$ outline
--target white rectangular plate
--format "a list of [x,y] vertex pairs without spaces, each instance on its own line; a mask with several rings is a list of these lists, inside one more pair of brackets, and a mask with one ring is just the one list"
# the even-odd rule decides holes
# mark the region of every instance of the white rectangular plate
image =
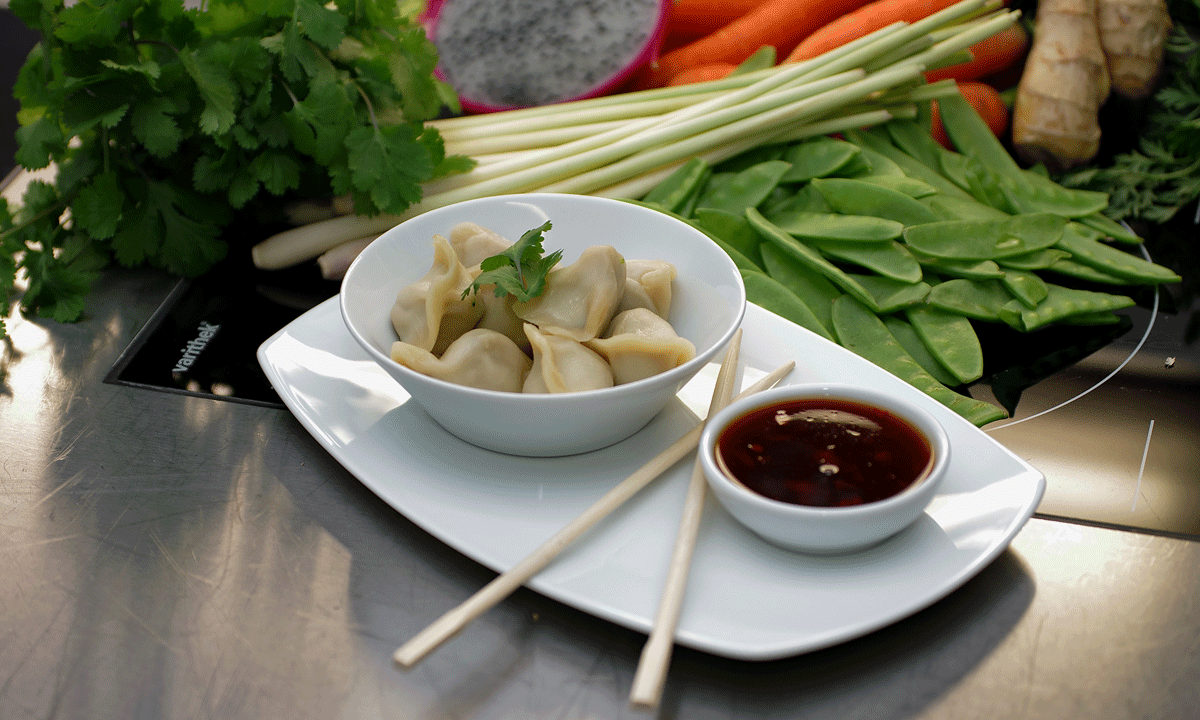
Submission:
[[[855,382],[884,388],[922,404],[945,424],[952,446],[951,467],[941,493],[916,525],[871,550],[835,557],[804,556],[772,547],[739,525],[713,501],[707,506],[677,635],[680,644],[730,658],[767,660],[808,652],[861,636],[920,610],[953,591],[999,555],[1033,513],[1045,490],[1044,476],[968,422],[900,380],[850,352],[752,304],[747,309],[741,355],[746,384],[792,359],[798,364],[783,383],[816,381]],[[576,457],[532,459],[493,453],[462,442],[439,427],[359,347],[345,329],[335,297],[306,313],[262,344],[257,358],[286,405],[310,433],[358,480],[406,517],[461,553],[499,572],[511,567],[617,483],[698,422],[710,399],[717,368],[711,364],[647,427],[619,445]],[[581,538],[528,584],[534,591],[634,630],[649,631],[658,602],[692,465],[690,456]]]

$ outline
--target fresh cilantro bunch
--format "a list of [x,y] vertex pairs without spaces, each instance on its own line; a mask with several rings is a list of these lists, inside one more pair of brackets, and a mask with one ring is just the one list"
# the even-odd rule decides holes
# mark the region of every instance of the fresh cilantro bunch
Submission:
[[28,279],[21,305],[62,322],[79,319],[91,279],[105,265],[152,266],[183,276],[202,274],[229,252],[222,233],[238,211],[267,196],[311,197],[350,194],[357,214],[398,213],[420,199],[423,181],[470,167],[469,158],[446,157],[440,135],[422,124],[446,107],[458,110],[453,92],[433,76],[438,54],[418,23],[393,0],[338,0],[330,7],[317,0],[207,0],[200,9],[185,9],[181,0],[80,0],[67,8],[61,0],[11,0],[10,11],[43,36],[19,73],[13,95],[20,101],[17,161],[28,170],[57,165],[55,183],[32,182],[17,211],[0,204],[0,318],[7,315],[18,275]]
[[552,223],[548,221],[542,225],[524,233],[521,238],[499,254],[483,260],[480,266],[482,272],[463,293],[464,298],[486,285],[495,285],[495,297],[504,297],[510,294],[514,295],[517,301],[525,302],[541,295],[544,290],[548,273],[561,260],[562,250],[543,256],[543,234],[551,229]]

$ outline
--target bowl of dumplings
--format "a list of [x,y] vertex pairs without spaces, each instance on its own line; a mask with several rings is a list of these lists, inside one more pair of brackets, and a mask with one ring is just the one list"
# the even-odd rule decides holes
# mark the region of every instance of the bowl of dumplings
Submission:
[[[610,446],[638,432],[670,403],[680,389],[725,348],[744,317],[746,296],[740,272],[725,252],[703,233],[677,218],[634,203],[585,195],[534,193],[487,197],[435,209],[402,222],[368,245],[346,272],[340,292],[340,312],[351,335],[436,423],[463,441],[495,452],[534,457],[571,456]],[[514,281],[529,289],[529,298],[502,290]],[[525,235],[540,228],[540,247],[529,250]],[[495,266],[507,267],[508,279],[496,279]],[[513,256],[530,261],[518,268]]]

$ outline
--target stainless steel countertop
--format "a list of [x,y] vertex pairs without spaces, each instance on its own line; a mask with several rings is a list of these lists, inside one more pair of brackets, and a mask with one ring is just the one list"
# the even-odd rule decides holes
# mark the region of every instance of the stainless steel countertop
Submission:
[[[0,717],[93,719],[242,718],[505,718],[551,719],[640,717],[626,702],[644,637],[522,589],[408,672],[393,669],[393,649],[488,581],[494,574],[443,545],[371,494],[327,454],[286,410],[107,384],[102,379],[172,287],[174,280],[153,273],[114,271],[97,285],[83,323],[67,325],[13,318],[0,354],[6,374],[0,389]],[[996,561],[951,596],[879,632],[826,650],[772,663],[739,662],[681,648],[675,655],[659,717],[706,720],[733,718],[1191,718],[1200,704],[1200,545],[1190,539],[1035,517]],[[1047,471],[1053,504],[1059,477],[1080,481],[1113,473],[1134,493],[1152,404],[1128,401],[1130,392],[1170,409],[1172,376],[1141,388],[1133,362],[1106,390],[1115,394],[1106,407],[1099,391],[1064,415],[1033,420],[992,435]],[[1185,453],[1183,467],[1150,452],[1149,470],[1170,465],[1182,493],[1196,494],[1197,405],[1189,404],[1169,422],[1179,439],[1154,451]],[[1084,363],[1024,399],[1032,412],[1101,372]],[[1124,460],[1095,460],[1090,438]],[[1113,401],[1133,410],[1126,420],[1111,411]]]

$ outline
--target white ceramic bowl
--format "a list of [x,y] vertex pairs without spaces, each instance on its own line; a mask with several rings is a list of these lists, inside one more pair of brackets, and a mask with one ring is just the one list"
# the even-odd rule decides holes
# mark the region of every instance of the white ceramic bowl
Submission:
[[[340,303],[343,318],[354,339],[441,426],[464,441],[495,451],[524,456],[558,456],[586,452],[614,444],[637,432],[662,410],[681,387],[726,346],[744,316],[746,299],[741,274],[725,252],[698,230],[666,214],[624,201],[580,195],[535,193],[492,197],[468,201],[423,213],[394,227],[368,246],[348,269],[341,286]],[[452,384],[420,374],[391,360],[390,347],[398,339],[389,318],[398,290],[425,275],[433,260],[433,234],[447,235],[458,222],[471,221],[513,240],[550,219],[553,225],[543,241],[546,252],[563,249],[563,265],[573,262],[587,246],[612,244],[626,259],[661,259],[673,263],[678,270],[669,319],[678,334],[695,344],[696,357],[681,366],[646,379],[606,389],[566,394],[526,394],[489,391]]]
[[[851,552],[872,546],[896,534],[917,520],[936,494],[949,465],[950,445],[946,431],[932,415],[912,402],[870,388],[844,384],[801,384],[777,387],[732,403],[714,416],[707,424],[700,440],[699,450],[706,479],[715,496],[734,518],[767,541],[790,550],[815,554],[831,554]],[[932,455],[931,466],[920,479],[899,493],[883,500],[845,507],[813,507],[775,500],[755,492],[729,476],[719,465],[716,455],[716,444],[723,431],[738,419],[756,410],[793,400],[810,398],[841,399],[882,409],[909,424],[928,440]]]

